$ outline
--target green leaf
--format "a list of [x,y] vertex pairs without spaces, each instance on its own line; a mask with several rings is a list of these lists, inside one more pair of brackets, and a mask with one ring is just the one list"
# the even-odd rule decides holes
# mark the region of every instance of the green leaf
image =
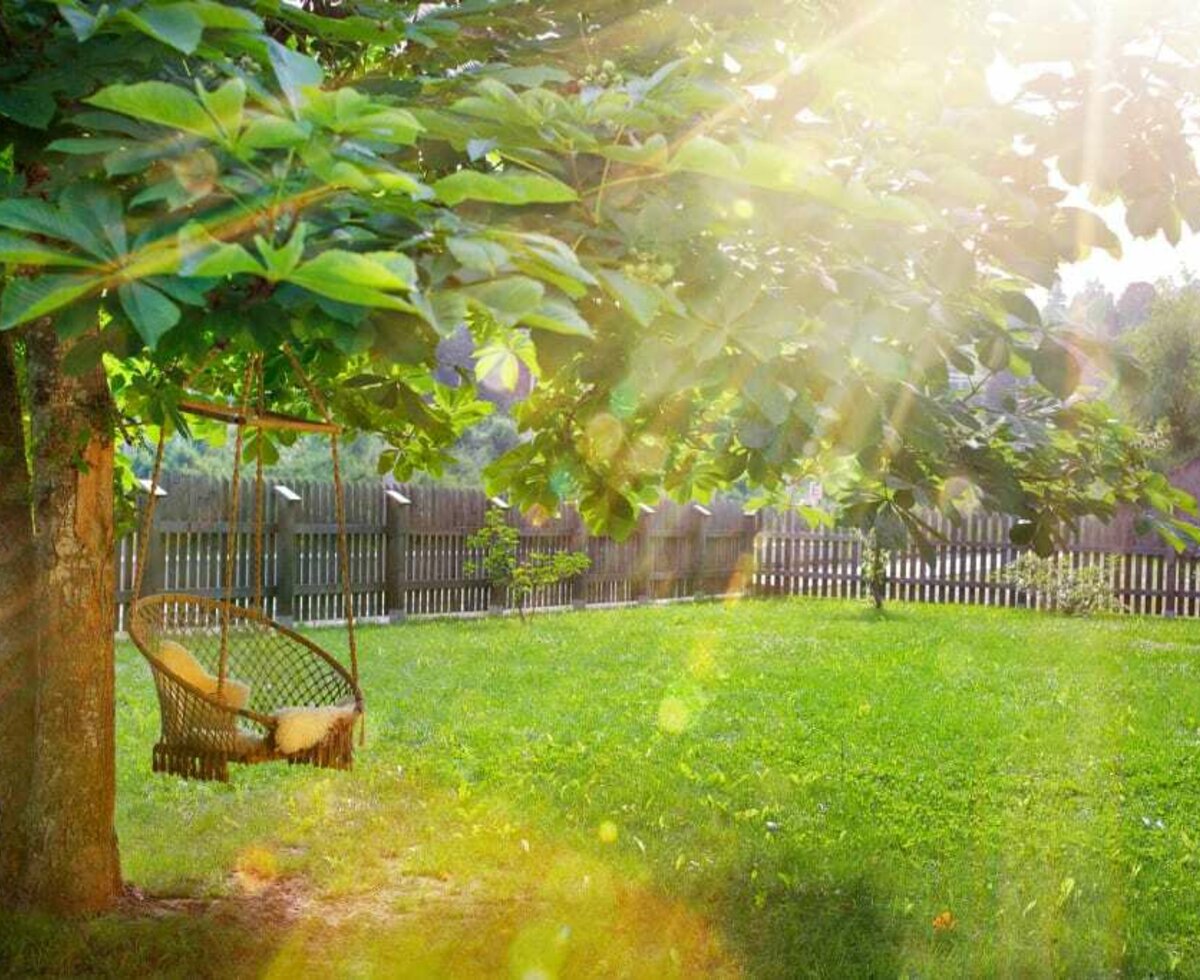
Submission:
[[790,402],[794,395],[773,379],[761,371],[750,376],[743,389],[746,397],[773,426],[781,426],[790,416]]
[[974,258],[960,243],[952,238],[948,238],[933,255],[929,268],[930,275],[934,283],[942,290],[952,293],[961,291],[969,287],[974,281],[976,270]]
[[104,259],[110,257],[104,238],[79,217],[66,213],[44,201],[31,198],[0,201],[0,226],[49,237],[74,244],[98,258]]
[[987,336],[979,340],[976,345],[976,354],[980,363],[993,372],[1003,371],[1008,368],[1011,356],[1011,352],[1007,337],[1002,331],[995,334]]
[[438,291],[425,295],[413,293],[412,301],[419,314],[435,329],[440,336],[448,337],[466,322],[468,311],[468,302],[466,297],[457,292]]
[[127,138],[111,138],[83,137],[81,138],[67,138],[55,140],[46,146],[46,150],[74,155],[86,155],[108,153],[128,148],[131,144],[131,140]]
[[100,18],[81,8],[77,4],[77,0],[56,0],[56,5],[60,14],[70,27],[76,38],[80,42],[85,42],[91,38],[100,24]]
[[265,276],[270,281],[278,281],[286,279],[297,267],[303,254],[305,242],[309,226],[304,222],[298,222],[294,228],[291,237],[282,245],[277,247],[262,235],[255,235],[254,242],[266,269]]
[[671,169],[694,172],[727,179],[736,179],[740,177],[741,165],[734,151],[721,142],[706,136],[696,136],[684,143],[675,154],[671,161]]
[[67,185],[58,201],[61,212],[77,217],[80,222],[85,223],[96,237],[103,240],[110,248],[109,254],[114,257],[123,255],[129,250],[122,202],[115,188],[107,184],[95,181],[77,181]]
[[533,313],[540,307],[544,294],[544,287],[536,281],[522,276],[513,276],[467,287],[463,291],[472,301],[484,306],[500,321],[511,325]]
[[520,87],[535,88],[543,86],[548,82],[561,84],[571,81],[571,75],[560,68],[547,65],[516,66],[498,66],[487,70],[488,76],[497,79],[506,84]]
[[108,153],[103,160],[106,173],[111,177],[139,173],[146,170],[161,160],[162,155],[161,148],[152,143],[131,143],[123,149]]
[[400,170],[389,168],[372,171],[369,178],[380,188],[387,191],[404,193],[416,200],[430,200],[433,196],[433,190],[412,175]]
[[357,305],[413,310],[412,304],[388,294],[389,291],[409,291],[416,282],[416,272],[410,259],[399,253],[382,252],[362,254],[339,250],[329,250],[298,267],[286,277],[288,281],[323,296]]
[[77,255],[59,250],[22,236],[0,232],[0,263],[8,263],[37,266],[57,266],[94,267],[96,263]]
[[1047,338],[1036,351],[1032,351],[1029,358],[1034,375],[1039,382],[1052,393],[1061,398],[1066,398],[1074,391],[1078,384],[1080,376],[1080,366],[1071,352],[1064,346],[1051,339]]
[[614,145],[602,147],[599,153],[606,158],[620,162],[651,167],[663,167],[667,165],[669,152],[668,142],[663,134],[654,134],[643,143],[632,145]]
[[335,133],[360,136],[366,139],[406,145],[412,143],[424,128],[412,114],[404,109],[375,102],[368,96],[349,87],[343,87],[331,92],[312,91],[303,109],[303,117]]
[[268,38],[266,42],[268,57],[283,93],[294,110],[298,111],[306,100],[304,88],[319,88],[324,78],[324,73],[317,61],[298,52],[294,51],[272,38]]
[[509,259],[509,252],[501,245],[488,239],[475,237],[451,237],[445,241],[450,252],[459,263],[467,268],[485,273],[490,276],[496,276]]
[[578,299],[586,295],[588,286],[599,286],[598,280],[581,265],[574,252],[565,244],[549,236],[533,234],[520,234],[505,239],[511,242],[513,248],[521,247],[524,251],[514,254],[514,263],[519,270],[536,278],[551,282],[568,295]]
[[522,316],[522,321],[534,327],[556,333],[574,336],[592,337],[593,333],[587,321],[583,319],[574,305],[564,300],[549,298],[535,312]]
[[123,10],[118,16],[149,36],[185,54],[193,53],[201,40],[204,25],[190,3],[178,3],[158,6],[145,3],[135,10]]
[[51,274],[32,278],[17,278],[9,281],[0,300],[0,330],[7,330],[58,310],[100,285],[101,277],[60,274]]
[[415,272],[410,259],[400,253],[379,252],[363,254],[333,249],[324,252],[302,265],[295,271],[309,277],[335,277],[347,284],[387,290],[409,290],[415,282]]
[[207,28],[259,32],[263,30],[263,20],[252,12],[217,0],[190,0],[188,6],[194,10]]
[[1003,291],[999,297],[1000,303],[1008,313],[1016,317],[1023,322],[1032,326],[1041,326],[1042,322],[1040,313],[1037,307],[1025,293],[1014,291]]
[[200,284],[174,276],[153,276],[143,281],[166,294],[170,298],[182,304],[198,307],[205,307],[209,304],[207,297]]
[[433,189],[438,198],[448,205],[454,206],[466,200],[474,200],[509,205],[522,205],[534,203],[563,203],[577,200],[577,194],[570,186],[555,179],[527,172],[506,172],[500,175],[487,174],[472,170],[461,170],[436,182]]
[[600,270],[598,274],[605,289],[620,305],[622,309],[643,326],[647,326],[654,320],[666,298],[658,287],[631,278],[619,272],[611,270]]
[[99,298],[88,297],[75,302],[66,307],[55,320],[55,331],[60,340],[70,340],[81,336],[99,325],[100,319]]
[[304,121],[296,121],[275,115],[256,115],[251,118],[237,140],[237,149],[244,150],[282,148],[290,148],[302,145],[309,139],[312,131],[311,124]]
[[122,283],[117,292],[123,309],[148,348],[155,349],[160,338],[179,322],[181,314],[178,306],[161,292],[141,282]]
[[83,337],[72,343],[62,360],[62,370],[67,377],[79,377],[99,367],[102,363],[102,358],[107,348],[107,338],[98,334]]
[[1099,214],[1088,210],[1074,207],[1064,207],[1059,209],[1056,221],[1055,240],[1066,256],[1077,258],[1084,257],[1091,248],[1096,247],[1106,250],[1115,258],[1121,258],[1122,250],[1120,241]]
[[5,116],[22,125],[38,129],[45,129],[53,118],[58,106],[50,91],[32,86],[17,86],[6,83],[0,86],[0,116]]
[[217,137],[215,124],[196,96],[181,87],[158,81],[147,81],[128,85],[120,84],[109,86],[84,101],[89,104],[138,119],[212,139]]
[[520,359],[513,351],[501,345],[490,345],[479,352],[475,367],[476,378],[481,381],[491,379],[498,382],[503,388],[512,391],[520,380]]
[[179,274],[192,277],[217,278],[246,273],[265,277],[266,269],[245,248],[238,244],[221,242],[210,234],[200,222],[191,222],[179,231],[178,242],[182,260]]
[[618,491],[608,487],[582,495],[579,505],[581,512],[594,532],[608,534],[620,540],[625,538],[637,525],[639,516],[629,499]]
[[246,94],[246,85],[239,77],[228,81],[215,90],[210,92],[198,86],[198,97],[220,128],[230,140],[236,138],[241,128]]
[[868,210],[869,216],[876,220],[911,226],[919,225],[927,223],[930,215],[924,211],[915,203],[902,195],[892,194],[883,194],[872,205]]
[[1126,227],[1135,237],[1150,238],[1157,234],[1159,230],[1168,226],[1174,208],[1171,199],[1171,192],[1165,188],[1129,201],[1126,210]]

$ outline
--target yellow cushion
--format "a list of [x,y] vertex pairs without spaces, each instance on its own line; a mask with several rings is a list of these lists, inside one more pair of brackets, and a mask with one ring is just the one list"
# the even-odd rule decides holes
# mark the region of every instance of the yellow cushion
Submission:
[[[218,678],[209,673],[184,646],[172,640],[164,640],[159,643],[158,655],[160,663],[178,677],[210,697],[218,697]],[[219,696],[220,702],[232,709],[240,710],[247,704],[250,694],[250,686],[227,676]]]
[[340,722],[353,720],[356,707],[351,703],[317,707],[291,707],[279,709],[273,715],[277,720],[274,736],[275,747],[286,756],[309,749],[320,743],[333,729]]

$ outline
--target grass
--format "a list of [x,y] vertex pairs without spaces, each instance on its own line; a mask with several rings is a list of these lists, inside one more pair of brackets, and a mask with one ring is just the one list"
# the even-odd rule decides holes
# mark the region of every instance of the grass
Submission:
[[125,875],[149,896],[115,915],[80,926],[28,918],[0,922],[0,958],[16,975],[47,973],[292,976],[306,969],[354,976],[503,975],[1009,976],[1200,973],[1200,629],[1195,624],[1122,618],[1081,622],[1018,611],[902,606],[879,616],[858,605],[826,601],[776,601],[630,609],[513,620],[432,623],[362,631],[369,738],[352,775],[285,767],[238,770],[231,785],[189,784],[148,773],[158,713],[146,666],[127,648],[119,654],[119,828]]

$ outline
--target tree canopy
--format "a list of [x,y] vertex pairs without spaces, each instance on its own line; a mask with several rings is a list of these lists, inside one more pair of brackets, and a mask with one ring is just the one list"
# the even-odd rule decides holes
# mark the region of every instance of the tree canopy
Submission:
[[[401,476],[435,464],[463,430],[490,411],[487,389],[512,392],[525,439],[490,469],[491,486],[526,508],[576,500],[591,523],[619,532],[632,526],[638,501],[666,492],[699,499],[738,479],[774,493],[813,475],[830,483],[844,514],[863,527],[926,538],[921,508],[955,510],[967,500],[1020,517],[1015,536],[1045,552],[1076,518],[1136,503],[1170,536],[1186,500],[1148,467],[1142,441],[1102,402],[1074,397],[1081,359],[1098,341],[1042,322],[1028,289],[1052,284],[1059,264],[1120,242],[1096,211],[1064,203],[1073,184],[1099,202],[1123,198],[1130,232],[1178,239],[1183,224],[1200,225],[1200,179],[1184,133],[1197,85],[1198,14],[1185,4],[1118,5],[1093,14],[1074,3],[828,3],[530,4],[482,0],[443,4],[158,0],[112,4],[5,1],[2,130],[14,166],[0,208],[0,259],[8,268],[0,328],[13,331],[50,315],[78,371],[104,356],[121,415],[134,423],[187,428],[176,404],[188,378],[215,396],[235,398],[241,362],[261,350],[276,407],[302,409],[309,398],[288,369],[286,346],[327,391],[340,422],[387,438],[382,464]],[[998,401],[981,397],[988,378],[1003,371],[1034,379]],[[264,437],[248,452],[273,453]],[[1133,369],[1114,354],[1119,377]]]
[[1163,294],[1155,302],[1146,321],[1129,335],[1129,345],[1145,369],[1147,380],[1131,397],[1132,412],[1145,426],[1161,434],[1170,461],[1176,463],[1190,462],[1200,451],[1200,292],[1193,283],[1184,288]]

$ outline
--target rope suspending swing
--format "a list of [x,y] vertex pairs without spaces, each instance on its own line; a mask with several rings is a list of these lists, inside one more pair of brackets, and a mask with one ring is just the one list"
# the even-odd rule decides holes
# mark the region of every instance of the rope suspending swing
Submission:
[[[165,450],[166,427],[160,431],[140,537],[129,628],[131,639],[150,663],[160,701],[162,733],[153,753],[153,769],[192,778],[228,780],[228,764],[279,761],[348,769],[353,759],[353,728],[365,715],[359,680],[344,496],[337,447],[338,426],[292,352],[284,348],[290,364],[324,418],[322,423],[266,411],[263,357],[254,357],[245,369],[239,409],[183,400],[181,410],[234,424],[236,436],[220,599],[177,591],[143,597],[142,591]],[[255,442],[256,466],[252,517],[253,547],[250,605],[238,604],[235,572],[241,535],[241,466],[246,429],[254,429],[259,441],[263,430],[280,428],[328,435],[331,441],[340,574],[350,657],[350,671],[320,645],[271,619],[265,610],[263,581],[265,514],[263,446]]]

